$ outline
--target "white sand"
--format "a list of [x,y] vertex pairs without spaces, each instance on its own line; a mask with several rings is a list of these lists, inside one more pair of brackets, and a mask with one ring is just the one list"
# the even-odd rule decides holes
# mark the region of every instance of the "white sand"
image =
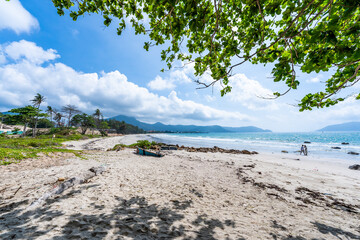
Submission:
[[[162,159],[135,155],[132,149],[116,152],[88,151],[86,160],[70,158],[55,166],[28,169],[25,161],[12,168],[8,167],[0,167],[0,239],[200,239],[360,239],[360,207],[354,207],[354,212],[348,212],[338,204],[332,205],[333,199],[344,199],[345,204],[360,205],[360,171],[349,170],[345,165],[337,163],[327,164],[323,160],[319,161],[293,155],[275,154],[240,155],[217,153],[191,153],[183,151],[168,151]],[[31,202],[53,187],[59,177],[69,178],[80,174],[91,167],[103,164],[108,167],[108,171],[101,175],[94,177],[90,182],[73,187],[58,197],[48,200],[45,205],[31,212],[24,210]],[[66,143],[74,148],[99,149],[107,149],[118,143],[130,143],[144,136],[137,135],[99,139],[98,141],[88,140],[82,143]],[[20,185],[21,189],[12,197]]]

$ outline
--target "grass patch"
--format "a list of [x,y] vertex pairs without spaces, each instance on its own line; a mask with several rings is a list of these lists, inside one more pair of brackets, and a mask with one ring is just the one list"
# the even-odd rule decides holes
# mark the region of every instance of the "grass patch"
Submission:
[[112,148],[109,150],[116,151],[117,151],[121,149],[126,147],[130,148],[134,148],[139,147],[139,148],[148,149],[152,148],[152,147],[157,145],[161,145],[161,144],[154,141],[150,142],[147,140],[138,140],[136,143],[128,145],[122,144],[118,144],[116,145]]
[[36,138],[32,138],[26,137],[22,138],[18,138],[0,137],[0,165],[7,165],[18,162],[24,159],[30,158],[34,158],[38,157],[38,154],[41,153],[45,155],[49,155],[51,153],[61,152],[64,153],[73,153],[74,155],[83,159],[87,159],[81,155],[82,151],[73,150],[65,149],[62,144],[65,141],[70,141],[86,139],[92,138],[99,137],[99,135],[86,135],[74,134],[72,135],[57,135],[54,139],[52,135],[42,135]]

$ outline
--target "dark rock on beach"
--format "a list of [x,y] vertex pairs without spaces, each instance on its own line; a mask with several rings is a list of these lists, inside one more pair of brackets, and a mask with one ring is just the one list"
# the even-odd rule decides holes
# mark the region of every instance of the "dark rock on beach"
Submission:
[[288,151],[284,150],[280,151],[283,153],[288,153]]
[[250,155],[254,154],[258,154],[258,152],[254,151],[243,150],[229,149],[225,149],[215,146],[211,148],[203,147],[198,148],[192,147],[186,147],[182,146],[177,149],[181,150],[185,150],[189,152],[205,152],[203,153],[212,152],[212,153],[219,152],[223,153],[240,154],[246,154]]
[[347,142],[343,142],[340,144],[345,145],[349,145],[349,143]]
[[349,169],[356,170],[360,170],[360,165],[358,164],[353,165],[349,166]]
[[339,147],[330,147],[333,149],[342,149]]
[[359,153],[351,151],[349,152],[348,153],[348,154],[355,155],[359,155]]
[[309,141],[304,141],[304,143],[308,144],[312,143]]

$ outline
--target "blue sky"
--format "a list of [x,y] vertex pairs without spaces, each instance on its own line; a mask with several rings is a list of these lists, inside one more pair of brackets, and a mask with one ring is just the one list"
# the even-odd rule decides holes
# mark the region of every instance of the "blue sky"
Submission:
[[[247,126],[251,125],[276,131],[311,131],[332,124],[358,120],[360,116],[359,102],[350,97],[344,102],[332,108],[300,113],[295,105],[307,93],[321,90],[324,81],[329,75],[325,73],[307,75],[297,72],[301,82],[300,88],[276,100],[265,100],[259,97],[269,96],[273,91],[281,91],[286,89],[283,83],[273,83],[270,77],[271,66],[253,65],[249,64],[238,67],[231,81],[233,92],[224,97],[220,97],[219,86],[207,89],[197,90],[197,86],[193,81],[193,66],[189,65],[162,73],[160,71],[166,64],[160,60],[161,46],[152,48],[147,53],[143,48],[143,42],[147,40],[146,36],[135,35],[130,27],[119,37],[116,33],[116,21],[108,28],[104,27],[102,17],[98,15],[81,17],[75,22],[68,16],[58,16],[51,1],[35,0],[20,1],[16,0],[6,1],[0,0],[0,112],[29,104],[29,100],[38,92],[47,97],[46,104],[59,109],[65,104],[74,104],[87,113],[92,113],[97,108],[101,109],[105,116],[109,117],[121,114],[135,117],[140,120],[153,123],[158,121],[168,124],[187,124],[235,126]],[[344,92],[345,96],[359,91],[359,86]],[[211,82],[210,76],[204,76],[202,80]]]

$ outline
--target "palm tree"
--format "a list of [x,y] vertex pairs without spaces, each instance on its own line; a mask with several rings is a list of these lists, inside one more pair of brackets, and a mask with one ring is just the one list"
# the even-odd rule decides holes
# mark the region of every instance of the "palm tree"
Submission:
[[38,93],[37,93],[34,98],[35,99],[30,100],[33,104],[33,106],[37,108],[38,110],[41,104],[42,103],[47,99],[42,95]]
[[63,115],[59,112],[55,112],[55,116],[54,119],[57,123],[58,127],[62,126],[61,125],[61,121],[63,117]]
[[[34,98],[35,99],[29,100],[33,103],[33,107],[37,107],[35,108],[39,109],[41,104],[42,103],[47,99],[44,96],[38,93],[37,93]],[[34,138],[36,134],[36,130],[38,121],[38,116],[36,116],[35,119],[35,125],[33,129],[33,136]]]
[[47,106],[47,110],[45,111],[50,115],[50,119],[51,123],[53,119],[52,117],[54,112],[55,112],[53,108],[51,106]]
[[100,110],[98,109],[96,109],[94,114],[92,115],[95,117],[96,123],[97,128],[99,128],[100,125],[100,121],[103,116]]

